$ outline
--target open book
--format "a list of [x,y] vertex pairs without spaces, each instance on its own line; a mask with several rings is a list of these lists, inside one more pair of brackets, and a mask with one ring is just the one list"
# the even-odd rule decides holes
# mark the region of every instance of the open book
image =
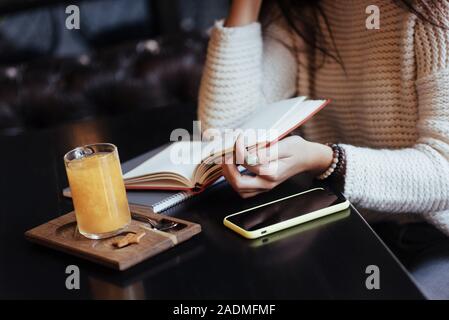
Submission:
[[124,175],[126,189],[156,189],[201,191],[221,176],[221,170],[220,159],[225,155],[233,152],[236,139],[240,133],[254,132],[255,134],[248,148],[264,145],[269,145],[279,140],[304,123],[327,104],[329,100],[308,100],[304,97],[297,97],[264,106],[237,130],[222,132],[209,141],[179,141],[172,144],[125,174]]

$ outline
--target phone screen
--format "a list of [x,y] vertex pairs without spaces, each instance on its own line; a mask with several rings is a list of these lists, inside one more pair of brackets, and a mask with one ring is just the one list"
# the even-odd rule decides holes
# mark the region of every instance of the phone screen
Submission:
[[245,230],[250,231],[254,231],[278,223],[303,215],[346,201],[345,199],[336,195],[328,190],[326,190],[319,188],[307,192],[287,199],[247,211],[227,218],[231,222]]

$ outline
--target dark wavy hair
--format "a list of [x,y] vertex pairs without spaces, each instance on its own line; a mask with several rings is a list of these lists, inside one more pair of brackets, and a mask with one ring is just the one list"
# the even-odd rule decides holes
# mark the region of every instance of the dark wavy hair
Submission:
[[[262,26],[266,27],[280,16],[284,18],[287,24],[292,31],[302,38],[309,48],[316,49],[324,55],[320,65],[322,65],[326,57],[332,58],[344,68],[343,62],[338,52],[330,26],[326,15],[321,6],[322,1],[316,0],[264,0],[261,11],[261,16]],[[443,25],[437,18],[440,8],[436,4],[437,1],[449,1],[447,0],[391,0],[396,5],[414,14],[420,19],[435,26],[448,29],[448,25]],[[324,26],[329,34],[331,40],[330,44],[323,43],[323,30],[318,27],[320,19],[324,22]]]

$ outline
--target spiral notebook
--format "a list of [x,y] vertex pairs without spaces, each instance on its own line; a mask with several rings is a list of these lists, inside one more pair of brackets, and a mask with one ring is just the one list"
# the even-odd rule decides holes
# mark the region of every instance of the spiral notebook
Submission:
[[[195,192],[189,191],[156,190],[127,190],[128,202],[131,204],[144,206],[152,208],[155,213],[159,213],[179,204],[195,195]],[[141,155],[121,164],[123,173],[125,173],[131,170],[147,160],[168,146],[167,144],[162,146]],[[66,197],[71,197],[70,189],[66,187],[63,191],[63,195]],[[223,179],[219,179],[216,183],[223,181]]]

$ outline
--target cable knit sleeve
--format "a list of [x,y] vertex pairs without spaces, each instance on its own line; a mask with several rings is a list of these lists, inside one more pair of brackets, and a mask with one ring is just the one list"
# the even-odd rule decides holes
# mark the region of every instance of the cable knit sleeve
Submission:
[[296,59],[288,47],[290,43],[289,36],[285,36],[286,31],[277,23],[272,23],[262,39],[261,27],[259,23],[253,23],[245,26],[228,28],[223,26],[223,21],[218,21],[212,31],[208,49],[207,57],[200,88],[198,116],[202,124],[202,129],[215,128],[235,128],[245,120],[248,116],[266,103],[286,98],[293,95],[296,90]]
[[[403,213],[421,213],[430,221],[449,234],[449,52],[449,31],[426,22],[417,20],[414,31],[414,42],[417,71],[416,89],[418,94],[419,112],[418,130],[419,136],[416,144],[411,148],[396,150],[379,150],[343,145],[347,155],[347,172],[344,193],[353,203],[365,208],[381,211]],[[441,1],[439,13],[440,23],[449,25],[449,5],[445,2]]]

